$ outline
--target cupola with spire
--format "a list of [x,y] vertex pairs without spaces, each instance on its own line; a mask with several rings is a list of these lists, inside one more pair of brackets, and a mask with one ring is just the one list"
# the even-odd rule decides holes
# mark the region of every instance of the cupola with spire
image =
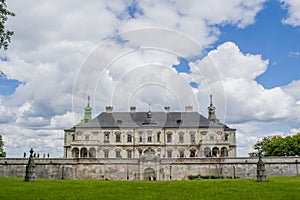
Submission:
[[87,106],[84,108],[85,112],[83,122],[86,123],[92,120],[92,113],[91,112],[92,108],[90,106],[90,96],[88,96],[88,101]]
[[157,124],[154,120],[153,122],[151,110],[151,104],[149,104],[149,110],[146,115],[147,115],[147,118],[144,120],[143,125],[156,125]]
[[213,122],[219,122],[219,118],[218,120],[215,114],[215,112],[216,108],[213,106],[212,97],[212,93],[210,96],[210,106],[208,108],[208,119]]

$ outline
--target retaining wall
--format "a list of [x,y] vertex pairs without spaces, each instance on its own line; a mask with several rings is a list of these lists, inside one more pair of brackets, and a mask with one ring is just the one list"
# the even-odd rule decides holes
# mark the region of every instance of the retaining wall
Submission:
[[[35,173],[37,178],[58,179],[99,179],[122,180],[141,180],[146,179],[145,172],[150,169],[153,169],[156,180],[186,180],[189,175],[194,175],[198,174],[205,175],[213,174],[227,176],[234,176],[242,178],[256,178],[256,165],[259,158],[176,158],[168,159],[166,158],[153,161],[143,161],[139,159],[95,159],[91,158],[69,159],[41,158],[35,158],[34,161],[36,166]],[[263,161],[265,165],[267,177],[274,176],[294,176],[299,174],[299,157],[264,157]],[[28,159],[24,158],[19,159],[15,158],[0,158],[0,176],[19,177],[25,177],[25,170]]]

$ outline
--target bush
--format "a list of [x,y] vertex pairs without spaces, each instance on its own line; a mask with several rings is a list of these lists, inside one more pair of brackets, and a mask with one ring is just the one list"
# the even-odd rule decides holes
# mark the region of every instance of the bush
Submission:
[[199,174],[197,175],[188,175],[188,179],[191,180],[197,180],[201,179],[201,175]]
[[[207,175],[203,175],[197,174],[199,175],[188,175],[188,179],[190,180],[194,180],[207,179],[224,179],[224,176],[214,175],[216,174]],[[229,177],[228,175],[227,177]]]
[[195,180],[197,177],[197,175],[188,175],[188,179],[191,180]]

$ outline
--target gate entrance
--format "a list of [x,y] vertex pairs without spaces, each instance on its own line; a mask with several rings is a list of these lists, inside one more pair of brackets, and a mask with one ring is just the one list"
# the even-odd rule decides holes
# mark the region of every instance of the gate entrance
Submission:
[[144,180],[148,180],[153,181],[151,180],[156,180],[155,170],[152,168],[146,168],[144,171]]

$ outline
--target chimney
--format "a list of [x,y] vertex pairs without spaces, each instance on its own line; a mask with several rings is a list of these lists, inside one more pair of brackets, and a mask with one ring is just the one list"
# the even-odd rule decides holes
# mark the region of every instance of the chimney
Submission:
[[113,109],[113,107],[111,106],[106,106],[106,113],[112,113]]
[[185,106],[185,112],[193,112],[193,106],[189,105],[187,106]]
[[132,106],[134,107],[130,107],[130,111],[131,113],[135,113],[136,111],[136,107]]
[[170,111],[170,106],[165,106],[164,109],[165,109],[165,113],[169,113]]

